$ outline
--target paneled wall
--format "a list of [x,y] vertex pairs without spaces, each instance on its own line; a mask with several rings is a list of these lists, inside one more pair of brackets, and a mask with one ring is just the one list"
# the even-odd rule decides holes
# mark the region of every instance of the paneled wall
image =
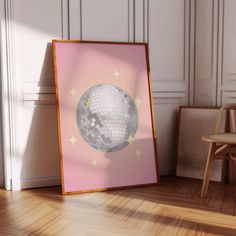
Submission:
[[69,8],[70,12],[69,17],[70,20],[69,29],[70,34],[69,35],[70,39],[92,40],[111,41],[133,41],[134,33],[133,34],[134,18],[134,1],[126,0],[109,0],[111,1],[103,0],[98,1],[96,0],[71,0],[69,3]]
[[[188,47],[189,23],[189,10],[190,4],[188,0],[177,0],[173,2],[172,0],[151,0],[147,1],[139,0],[134,1],[126,0],[110,0],[112,1],[104,0],[100,1],[94,0],[90,0],[82,1],[74,0],[69,3],[70,17],[69,33],[70,39],[97,40],[123,41],[134,42],[149,42],[150,57],[151,75],[153,86],[153,94],[156,117],[157,127],[158,150],[161,170],[161,174],[171,174],[175,172],[175,155],[177,120],[177,114],[179,105],[188,104],[188,94],[188,57],[189,51]],[[74,22],[80,22],[76,25]]]
[[187,91],[189,80],[188,72],[189,50],[188,46],[189,44],[189,14],[187,13],[189,9],[189,1],[181,0],[172,1],[170,0],[165,1],[159,0],[149,0],[146,5],[147,11],[146,23],[144,28],[145,32],[145,40],[149,42],[150,54],[151,78],[152,76],[154,105],[156,117],[158,149],[159,153],[161,170],[161,174],[170,174],[175,172],[175,158],[177,130],[177,123],[178,107],[188,103],[188,89]]
[[207,0],[205,1],[197,0],[195,9],[196,13],[195,32],[195,71],[194,98],[194,103],[197,105],[201,105],[212,106],[217,104],[217,52],[218,44],[217,46],[218,20],[218,0]]
[[236,1],[232,0],[225,0],[220,2],[219,8],[220,10],[220,20],[219,33],[220,37],[219,44],[219,65],[218,71],[219,75],[218,88],[218,99],[223,103],[229,103],[236,102],[236,48],[235,44],[236,40],[236,16],[235,12],[236,8]]
[[[2,140],[0,137],[0,187],[3,186],[4,178],[4,172],[3,163],[2,146]],[[0,19],[4,18],[4,2],[2,1],[0,1]],[[2,57],[2,55],[0,52],[0,76],[2,73],[2,66],[3,68],[2,59],[1,61]],[[0,27],[0,42],[1,44],[3,31],[2,33],[2,27]],[[0,123],[0,134],[2,134],[2,127]],[[0,116],[0,118],[0,122],[3,123],[1,122],[2,120]],[[0,22],[0,26],[2,25],[2,22]],[[0,110],[2,106],[0,104]]]
[[[234,0],[174,0],[52,0],[48,1],[32,0],[6,0],[1,2],[1,15],[4,36],[1,44],[3,65],[2,80],[7,95],[11,94],[9,103],[4,103],[4,123],[13,129],[9,129],[4,124],[6,165],[8,180],[12,179],[12,185],[13,189],[59,184],[60,177],[57,136],[56,125],[55,97],[50,39],[71,39],[140,42],[149,42],[152,85],[156,118],[158,147],[161,175],[175,173],[175,155],[177,128],[178,109],[180,105],[214,105],[234,101],[236,94],[234,89],[236,74],[235,68],[236,56],[236,48],[235,43],[236,39],[235,16],[236,5]],[[7,182],[8,189],[11,183]]]
[[7,66],[3,68],[6,74],[3,78],[4,99],[10,94],[11,104],[5,109],[4,116],[4,120],[5,124],[9,123],[9,131],[4,124],[5,141],[9,137],[9,142],[5,144],[6,170],[6,185],[7,189],[14,188],[12,189],[28,188],[36,186],[55,185],[60,184],[59,152],[57,130],[57,123],[55,101],[54,75],[53,71],[51,39],[58,39],[67,38],[68,33],[67,28],[63,26],[68,24],[67,7],[67,1],[52,0],[48,1],[28,0],[20,1],[5,1],[5,17],[2,27],[6,35],[6,54],[3,54],[3,61],[6,61]]
[[235,13],[236,9],[236,0],[204,0],[206,1],[196,0],[195,4],[196,6],[195,10],[196,14],[195,49],[195,75],[194,98],[195,105],[218,105],[236,102],[236,48],[235,44],[236,40],[236,17]]

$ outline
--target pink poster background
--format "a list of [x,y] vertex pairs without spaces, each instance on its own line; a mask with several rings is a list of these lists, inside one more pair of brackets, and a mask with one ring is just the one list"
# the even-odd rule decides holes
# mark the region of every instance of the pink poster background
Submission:
[[[104,188],[108,188],[156,183],[157,179],[153,140],[152,125],[148,83],[145,45],[123,44],[108,44],[65,42],[54,42],[56,61],[59,106],[60,110],[59,117],[60,121],[62,168],[62,175],[64,186],[64,193],[69,192],[90,190]],[[136,98],[142,102],[137,107],[139,119],[139,125],[133,142],[119,151],[107,153],[96,150],[87,143],[80,134],[76,121],[76,111],[79,100],[86,90],[97,84],[103,83],[108,83],[120,87],[130,95],[135,102]],[[73,136],[74,143],[70,142]],[[136,155],[138,151],[141,155]]]

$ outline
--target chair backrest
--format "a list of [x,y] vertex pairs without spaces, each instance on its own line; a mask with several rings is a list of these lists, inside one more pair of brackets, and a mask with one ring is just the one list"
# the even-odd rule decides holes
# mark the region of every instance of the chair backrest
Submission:
[[217,118],[214,131],[216,133],[221,133],[222,127],[223,117],[225,118],[224,121],[224,126],[223,128],[224,132],[236,132],[236,104],[229,104],[221,107],[219,112]]

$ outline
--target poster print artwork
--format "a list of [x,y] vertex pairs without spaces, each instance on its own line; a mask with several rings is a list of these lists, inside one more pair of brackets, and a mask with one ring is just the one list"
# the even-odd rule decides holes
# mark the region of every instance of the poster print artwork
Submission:
[[154,121],[150,86],[147,44],[74,41],[63,41],[53,40],[53,48],[55,77],[57,101],[58,123],[60,150],[62,185],[63,194],[94,191],[155,184],[160,180],[157,165],[157,156]]

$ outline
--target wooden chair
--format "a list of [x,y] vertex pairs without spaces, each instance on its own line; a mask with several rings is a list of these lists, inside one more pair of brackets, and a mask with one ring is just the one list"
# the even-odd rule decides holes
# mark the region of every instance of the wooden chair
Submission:
[[233,161],[236,161],[236,133],[235,129],[236,123],[236,104],[231,104],[222,107],[219,112],[216,122],[215,126],[214,133],[203,137],[201,139],[209,143],[209,149],[207,159],[201,193],[201,197],[206,197],[209,185],[209,180],[211,169],[212,161],[218,159],[223,159],[222,170],[222,175],[224,175],[227,160],[229,160],[231,171],[233,171]]

